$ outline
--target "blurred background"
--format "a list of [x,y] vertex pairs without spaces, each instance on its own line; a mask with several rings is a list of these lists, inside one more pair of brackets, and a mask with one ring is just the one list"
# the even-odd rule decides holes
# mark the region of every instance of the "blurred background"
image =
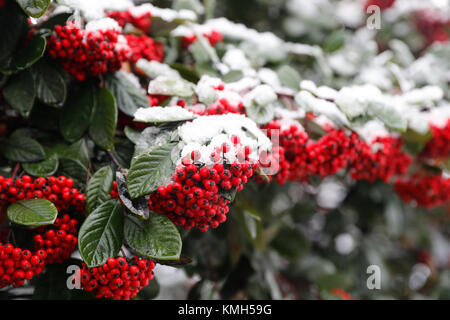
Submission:
[[[259,299],[450,299],[450,239],[449,208],[421,209],[403,203],[389,184],[350,181],[343,175],[308,184],[292,183],[282,186],[249,184],[237,197],[228,222],[204,234],[194,231],[185,232],[183,253],[193,258],[194,262],[190,267],[180,269],[159,265],[155,271],[158,283],[146,289],[146,297],[160,299],[236,299],[240,298]],[[384,1],[280,0],[237,0],[173,1],[151,1],[155,6],[192,9],[196,4],[204,5],[206,17],[224,17],[260,31],[270,31],[285,40],[320,47],[324,59],[305,56],[290,57],[289,64],[296,66],[302,78],[337,88],[342,85],[358,83],[372,83],[387,91],[395,91],[396,81],[381,68],[380,56],[388,46],[398,48],[394,52],[397,63],[408,71],[409,77],[418,83],[431,83],[441,86],[448,99],[449,68],[448,31],[450,12],[450,3],[445,0],[416,1],[412,0]],[[382,4],[381,29],[369,30],[365,25],[368,15],[365,10],[372,3]],[[370,290],[367,286],[369,265],[379,266],[381,273],[381,289]],[[427,68],[425,59],[431,50],[437,53],[439,68]]]

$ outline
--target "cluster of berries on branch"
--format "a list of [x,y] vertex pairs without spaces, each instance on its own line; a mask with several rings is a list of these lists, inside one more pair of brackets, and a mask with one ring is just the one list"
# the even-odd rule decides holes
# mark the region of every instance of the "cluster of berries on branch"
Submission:
[[[34,233],[33,240],[33,251],[20,249],[9,244],[5,244],[0,247],[0,287],[12,285],[16,287],[23,285],[26,280],[30,280],[33,276],[42,272],[47,264],[60,263],[69,258],[77,246],[78,220],[65,213],[56,218],[54,224],[31,229],[29,230]],[[84,212],[84,195],[73,187],[73,179],[62,176],[56,177],[52,176],[47,178],[40,177],[33,179],[27,174],[18,179],[0,176],[0,212],[2,223],[6,217],[6,210],[8,205],[20,200],[31,199],[46,199],[52,202],[59,211],[66,211],[72,208],[79,212]],[[1,230],[0,243],[7,243],[8,235],[11,229],[5,224]]]
[[438,206],[450,204],[450,178],[447,178],[440,174],[431,175],[416,173],[409,177],[396,180],[394,184],[395,189],[399,196],[407,203],[415,203],[418,207],[429,208],[433,208]]
[[[227,219],[228,205],[230,201],[223,196],[224,193],[242,190],[243,186],[253,175],[259,164],[250,162],[246,155],[242,155],[242,159],[233,163],[228,163],[220,158],[220,150],[211,155],[216,163],[208,166],[200,163],[198,152],[193,151],[190,159],[184,157],[182,164],[178,166],[173,177],[173,182],[165,186],[160,186],[149,198],[149,206],[151,210],[165,215],[176,224],[188,229],[195,227],[204,232],[210,228],[215,228]],[[251,151],[244,147],[248,155]],[[227,151],[225,145],[223,152]]]
[[106,13],[107,16],[117,21],[117,22],[123,29],[127,24],[131,25],[140,30],[145,34],[147,34],[150,32],[151,24],[151,13],[147,12],[137,15],[134,14],[129,10],[125,11],[110,11]]
[[129,60],[134,63],[143,58],[149,61],[154,60],[162,62],[164,55],[164,48],[162,43],[158,43],[154,41],[151,37],[144,35],[139,35],[129,34],[124,36],[126,39],[131,52],[130,55]]
[[428,141],[420,155],[421,158],[430,159],[445,159],[450,156],[450,122],[449,120],[443,128],[430,124],[430,129],[432,133],[433,137],[432,139]]
[[129,48],[125,40],[121,41],[119,29],[108,29],[86,30],[82,29],[73,22],[68,22],[65,26],[57,25],[53,33],[48,40],[48,51],[53,58],[61,63],[65,70],[79,81],[82,81],[91,76],[96,76],[119,70],[123,62],[126,61],[130,53]]
[[147,286],[150,280],[154,278],[153,270],[156,263],[151,260],[135,257],[128,260],[123,257],[109,258],[106,263],[98,267],[89,268],[84,262],[80,271],[80,278],[81,285],[85,291],[92,292],[96,298],[110,298],[116,300],[128,300],[136,296],[143,287]]
[[41,273],[45,267],[47,255],[44,250],[38,250],[33,253],[29,250],[23,250],[10,244],[0,245],[0,289],[11,285],[16,288],[22,286],[26,280],[30,280],[33,276]]
[[29,175],[25,175],[20,178],[15,180],[9,177],[0,176],[0,211],[5,208],[6,205],[20,200],[31,199],[46,199],[52,202],[59,211],[65,211],[72,207],[79,212],[84,212],[85,195],[73,187],[74,183],[73,179],[62,176],[57,177],[53,176],[46,178],[40,177],[33,179]]
[[[217,43],[222,42],[224,38],[222,34],[214,30],[210,30],[212,31],[202,33],[202,36],[207,39],[210,44],[210,45],[214,47]],[[186,49],[190,47],[189,46],[197,41],[197,36],[194,34],[190,35],[187,35],[182,37],[181,41],[182,47]]]
[[37,233],[34,237],[34,244],[35,250],[44,250],[47,255],[46,264],[60,263],[68,259],[75,249],[77,244],[78,220],[70,217],[70,214],[63,214],[61,217],[56,219],[53,225],[51,225],[37,228]]

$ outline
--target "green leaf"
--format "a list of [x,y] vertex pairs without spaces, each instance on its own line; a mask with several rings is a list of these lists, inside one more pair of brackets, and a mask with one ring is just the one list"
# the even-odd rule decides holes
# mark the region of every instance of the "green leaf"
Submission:
[[36,85],[37,95],[38,99],[44,103],[50,105],[59,105],[63,104],[66,98],[67,91],[66,84],[64,78],[61,74],[60,70],[51,64],[43,61],[40,61],[33,66],[32,70]]
[[199,75],[193,70],[186,66],[180,63],[174,63],[169,66],[173,69],[178,71],[181,76],[182,77],[186,80],[188,81],[196,84],[200,79]]
[[3,5],[0,9],[0,30],[5,30],[0,38],[0,70],[7,70],[21,38],[27,31],[26,31],[28,27],[27,18],[14,1],[4,1]]
[[112,199],[103,203],[87,217],[80,229],[78,238],[79,238],[78,244],[81,256],[86,264],[90,267],[98,266],[106,262],[109,257],[113,257],[117,255],[123,243],[123,219],[122,208],[118,199]]
[[265,124],[269,122],[273,119],[275,114],[274,112],[274,108],[273,104],[270,104],[263,106],[253,103],[249,106],[245,107],[247,115],[247,116],[258,124]]
[[290,88],[295,90],[299,90],[301,78],[300,74],[293,68],[287,65],[283,65],[278,69],[277,73],[280,80],[283,85]]
[[96,110],[91,124],[89,128],[89,135],[96,144],[100,147],[107,150],[114,150],[114,136],[117,123],[118,113],[114,97],[108,89],[103,88],[98,91],[96,100],[97,104]]
[[137,143],[141,135],[141,132],[138,131],[133,129],[128,126],[125,126],[124,131],[125,136],[132,142],[135,144]]
[[70,89],[66,102],[61,111],[60,120],[60,129],[63,136],[66,140],[72,142],[81,138],[84,133],[88,128],[92,120],[96,104],[96,99],[94,87],[90,84],[82,83],[84,84],[72,85],[71,90]]
[[37,18],[43,15],[47,9],[50,3],[50,0],[16,0],[17,2],[26,14],[32,17]]
[[334,52],[340,49],[344,45],[346,40],[348,36],[347,32],[344,30],[336,30],[326,37],[323,44],[323,51],[329,53]]
[[232,70],[223,76],[222,80],[226,83],[230,83],[238,81],[242,79],[243,78],[243,74],[242,71],[238,70]]
[[42,36],[35,36],[30,39],[28,44],[22,49],[20,51],[17,56],[13,59],[12,66],[14,69],[22,70],[30,67],[42,57],[45,51],[46,45],[46,39]]
[[382,102],[371,102],[369,108],[369,112],[371,115],[376,117],[384,123],[390,129],[402,132],[406,131],[407,125],[407,121],[405,116],[393,106],[386,104]]
[[15,202],[8,207],[7,212],[8,218],[14,223],[21,225],[32,227],[42,226],[50,224],[53,224],[57,216],[58,212],[56,208],[53,203],[45,199],[29,199],[27,200],[22,200]]
[[12,76],[9,80],[6,85],[3,89],[3,94],[5,99],[8,103],[12,107],[16,110],[24,117],[28,117],[33,107],[35,99],[36,93],[35,84],[32,75],[28,70],[24,70]]
[[0,144],[0,150],[6,158],[12,161],[19,162],[30,162],[39,161],[45,159],[45,152],[43,148],[37,141],[19,133],[13,133],[8,139]]
[[110,195],[114,179],[113,172],[110,166],[104,166],[94,173],[94,174],[90,179],[87,186],[86,191],[86,208],[89,213],[93,211],[101,204],[111,198]]
[[270,244],[270,246],[279,252],[279,253],[287,258],[293,259],[297,259],[304,254],[309,248],[309,244],[306,238],[302,235],[300,231],[289,227],[283,227],[279,232],[277,236]]
[[179,260],[182,246],[181,237],[175,225],[166,217],[160,214],[155,213],[151,213],[149,219],[144,221],[135,219],[126,219],[125,221],[124,230],[125,240],[130,247],[139,254],[146,257],[161,260]]
[[58,168],[59,162],[57,154],[51,154],[44,160],[40,162],[26,163],[22,163],[22,166],[25,171],[30,174],[37,177],[45,176],[46,177],[53,175],[57,170]]
[[156,190],[159,186],[164,185],[169,177],[174,173],[174,164],[172,161],[171,154],[173,149],[177,144],[173,142],[165,145],[155,147],[151,151],[140,154],[132,164],[127,179],[127,185],[131,198],[137,198],[151,193]]
[[133,116],[136,111],[140,108],[144,108],[149,106],[149,104],[145,91],[138,87],[131,81],[127,77],[126,75],[121,72],[117,72],[113,74],[106,77],[105,83],[106,87],[112,92],[116,100],[117,106],[122,112],[129,116]]

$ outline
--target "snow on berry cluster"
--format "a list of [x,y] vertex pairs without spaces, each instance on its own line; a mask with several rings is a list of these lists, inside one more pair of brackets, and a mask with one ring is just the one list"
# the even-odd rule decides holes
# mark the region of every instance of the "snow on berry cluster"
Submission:
[[149,206],[151,210],[166,215],[176,224],[188,229],[194,227],[204,231],[211,227],[216,228],[220,223],[225,221],[228,210],[229,198],[223,195],[235,191],[240,191],[259,166],[259,152],[269,150],[271,146],[270,140],[259,130],[254,122],[242,115],[232,114],[227,115],[207,116],[200,117],[184,124],[178,128],[180,157],[177,163],[177,167],[170,183],[164,186],[160,186],[149,198]]
[[73,187],[73,179],[62,176],[57,177],[53,176],[47,178],[39,177],[33,180],[30,176],[25,175],[20,178],[15,180],[11,178],[6,178],[0,175],[0,211],[6,209],[6,205],[20,200],[37,198],[40,199],[46,199],[52,202],[59,211],[65,211],[72,207],[79,212],[84,212],[85,195]]
[[29,250],[23,250],[10,244],[5,244],[0,246],[0,289],[11,285],[14,287],[20,287],[28,280],[32,279],[34,275],[40,274],[44,270],[46,262],[46,252],[43,250],[38,250],[33,253]]
[[440,174],[430,175],[416,173],[409,177],[397,179],[394,185],[396,191],[403,200],[408,203],[415,203],[418,207],[431,208],[442,205],[448,205],[450,202],[450,178],[447,178]]
[[98,20],[88,23],[83,30],[73,22],[69,22],[64,26],[57,25],[52,35],[48,41],[48,50],[51,56],[56,60],[60,62],[66,71],[80,81],[84,80],[90,76],[96,76],[119,70],[122,64],[128,57],[130,52],[126,40],[120,35],[121,29],[117,22],[109,18]]
[[116,300],[128,300],[136,296],[139,291],[144,287],[148,285],[149,281],[155,277],[153,271],[155,264],[153,261],[136,257],[128,260],[123,257],[109,258],[106,263],[98,267],[89,268],[83,262],[80,274],[81,285],[85,291],[92,292],[96,298],[110,298]]

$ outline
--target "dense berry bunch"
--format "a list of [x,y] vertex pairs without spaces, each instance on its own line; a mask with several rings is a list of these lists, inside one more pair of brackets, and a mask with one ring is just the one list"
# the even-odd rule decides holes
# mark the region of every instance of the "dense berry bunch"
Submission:
[[106,263],[98,267],[89,268],[83,263],[80,275],[81,284],[84,290],[92,292],[96,298],[110,298],[116,300],[128,300],[136,295],[143,287],[147,286],[150,280],[154,278],[153,269],[155,265],[153,261],[135,257],[128,261],[122,256],[117,258],[109,258]]
[[410,177],[397,180],[394,185],[397,192],[406,203],[415,202],[418,207],[431,208],[449,203],[450,199],[450,178],[446,178],[439,174],[437,175],[429,175],[415,174]]
[[[217,163],[210,167],[202,165],[188,159],[183,159],[183,164],[178,166],[176,172],[173,176],[173,182],[165,186],[159,187],[156,192],[151,194],[149,200],[149,206],[151,210],[163,214],[172,220],[175,224],[180,225],[188,229],[196,227],[202,231],[207,231],[209,227],[215,228],[227,219],[226,215],[229,210],[228,205],[230,201],[223,197],[223,193],[231,192],[233,190],[240,191],[245,183],[251,178],[258,164],[251,164],[247,159],[230,164]],[[196,159],[197,155],[193,152],[192,158]],[[218,157],[214,161],[219,162]],[[217,157],[218,154],[211,157]]]
[[150,32],[151,22],[151,12],[146,12],[138,16],[134,15],[129,11],[115,11],[107,12],[107,16],[117,21],[120,26],[124,27],[129,24],[140,30],[146,34]]
[[445,29],[450,27],[450,19],[443,16],[438,12],[431,10],[421,10],[415,13],[414,20],[417,28],[423,35],[426,39],[428,45],[429,45],[435,42],[445,42],[449,40],[449,32]]
[[84,207],[85,197],[83,193],[79,193],[77,189],[73,187],[73,179],[62,176],[56,177],[52,176],[48,178],[39,177],[33,180],[30,176],[25,175],[15,181],[11,178],[5,178],[0,175],[0,208],[3,208],[10,203],[20,200],[37,198],[42,199],[46,199],[52,202],[59,211],[64,211],[72,207],[80,212],[84,212]]
[[411,157],[401,151],[403,140],[391,137],[378,137],[369,145],[363,141],[355,148],[358,155],[350,165],[350,175],[353,180],[365,180],[371,182],[373,182],[378,179],[386,182],[395,175],[402,175],[406,173],[411,162]]
[[364,5],[364,11],[367,12],[367,8],[370,6],[374,5],[379,7],[381,11],[389,8],[393,6],[395,2],[395,0],[367,0]]
[[[201,35],[206,38],[209,42],[211,46],[215,46],[219,42],[223,41],[223,35],[215,30],[211,30],[210,32],[206,32]],[[183,37],[181,41],[183,48],[187,48],[192,44],[197,41],[197,36],[194,34],[190,35],[184,36]]]
[[35,275],[40,273],[44,270],[46,261],[46,252],[43,250],[39,250],[34,253],[28,250],[24,250],[17,248],[10,244],[0,245],[0,288],[6,287],[10,285],[17,287],[22,286],[26,280],[30,280]]
[[272,152],[274,155],[278,154],[279,165],[279,169],[274,178],[279,184],[283,184],[288,180],[298,180],[301,176],[305,174],[305,165],[307,161],[306,145],[308,141],[308,135],[298,125],[292,124],[285,126],[284,127],[281,120],[275,120],[264,126],[267,136],[272,138],[273,148]]
[[431,124],[430,126],[433,136],[433,138],[425,145],[424,149],[421,153],[421,158],[435,159],[446,158],[450,156],[450,121],[448,121],[446,125],[442,128],[435,126]]
[[64,214],[61,218],[56,219],[53,225],[38,228],[37,233],[34,237],[34,244],[35,250],[43,250],[47,253],[46,263],[51,264],[56,263],[60,263],[69,258],[72,253],[75,249],[77,242],[76,236],[78,231],[77,226],[78,220],[71,218],[68,214]]
[[316,142],[308,144],[306,148],[307,160],[308,162],[306,168],[310,174],[322,177],[326,177],[335,174],[340,170],[346,168],[348,164],[355,160],[356,156],[356,147],[359,143],[359,139],[356,133],[353,132],[348,136],[344,130],[331,129],[321,138]]
[[[243,114],[245,114],[245,109],[244,105],[240,102],[234,103],[225,98],[220,98],[222,99],[219,99],[207,108],[205,110],[204,114],[207,115],[218,115],[230,113]],[[219,87],[217,90],[223,89],[223,87]]]
[[103,29],[87,31],[82,29],[74,23],[69,22],[64,26],[57,25],[54,31],[48,42],[48,48],[50,55],[61,63],[66,71],[80,81],[84,81],[87,76],[95,76],[119,70],[122,64],[128,57],[129,53],[129,49],[126,43],[119,41],[120,31],[115,29]]
[[143,58],[150,61],[154,60],[162,62],[164,54],[164,49],[162,43],[156,43],[152,38],[145,35],[138,36],[140,35],[128,34],[130,35],[125,35],[127,42],[131,52],[129,59],[132,62],[136,62],[140,59]]
[[169,98],[168,96],[162,95],[147,95],[150,106],[160,106],[165,100]]

